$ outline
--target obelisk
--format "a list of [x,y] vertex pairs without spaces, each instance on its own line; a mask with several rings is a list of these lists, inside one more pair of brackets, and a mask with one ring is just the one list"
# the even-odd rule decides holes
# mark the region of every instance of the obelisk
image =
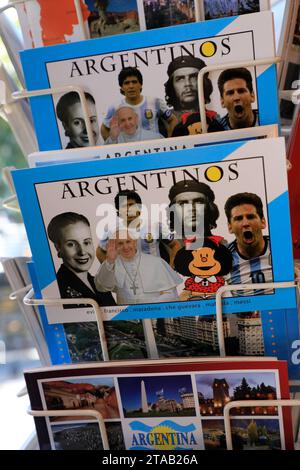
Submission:
[[142,379],[141,384],[141,404],[142,412],[144,413],[148,413],[148,404],[146,392],[145,385],[144,381]]

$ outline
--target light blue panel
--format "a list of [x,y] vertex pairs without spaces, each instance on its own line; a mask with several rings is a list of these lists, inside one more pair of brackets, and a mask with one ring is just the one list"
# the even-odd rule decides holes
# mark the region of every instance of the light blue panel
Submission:
[[290,224],[289,199],[287,191],[268,204],[268,215],[271,239],[271,253],[281,253],[284,249],[284,262],[279,265],[273,264],[274,279],[278,281],[290,281],[294,280],[293,258],[292,247],[292,242]]
[[287,327],[288,347],[288,358],[289,378],[292,380],[300,380],[300,347],[299,314],[297,307],[296,309],[292,309],[286,310],[286,323]]
[[[62,59],[66,60],[75,57],[83,57],[111,52],[126,51],[151,46],[157,46],[163,44],[171,44],[176,41],[177,42],[211,37],[219,34],[239,17],[233,16],[231,17],[221,18],[203,22],[199,22],[173,26],[140,32],[136,32],[120,35],[98,38],[96,38],[91,41],[83,41],[44,47],[21,51],[20,55],[23,68],[30,72],[35,70],[34,63],[38,61],[45,63]],[[39,78],[36,73],[32,79],[35,84],[39,83]]]
[[[19,204],[23,217],[28,238],[33,256],[35,255],[37,260],[36,265],[40,289],[42,290],[51,283],[56,280],[56,275],[50,253],[49,244],[43,224],[43,221],[38,203],[33,182],[17,177],[20,197],[19,200]],[[30,170],[23,170],[29,172],[27,176],[30,176]]]
[[[49,325],[46,314],[45,307],[39,305],[38,309],[41,319],[50,356],[53,365],[66,364],[71,363],[71,359],[69,354],[69,350],[65,334],[64,328],[62,324]],[[38,300],[42,298],[39,285],[34,262],[30,262],[27,264],[34,291],[35,296]]]
[[276,65],[274,64],[269,67],[262,74],[257,77],[257,93],[260,124],[261,125],[277,124],[280,122],[279,113],[278,99],[277,84],[277,80]]

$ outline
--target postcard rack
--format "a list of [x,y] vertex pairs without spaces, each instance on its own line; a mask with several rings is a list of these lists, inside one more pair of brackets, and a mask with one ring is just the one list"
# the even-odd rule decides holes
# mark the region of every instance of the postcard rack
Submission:
[[[17,101],[38,96],[54,95],[72,91],[78,92],[90,145],[95,144],[92,128],[89,118],[87,102],[84,89],[80,86],[67,86],[30,91],[24,89],[11,93],[11,100],[2,102],[0,106],[5,114],[10,106],[13,108]],[[250,285],[238,284],[221,287],[216,294],[216,306],[215,313],[220,357],[226,357],[224,332],[223,327],[223,312],[222,297],[229,291],[256,289],[275,289],[298,288],[297,279],[293,282],[283,282],[252,284]],[[267,406],[271,405],[280,407],[300,407],[300,400],[294,398],[290,400],[254,400],[232,401],[225,405],[223,414],[224,420],[227,450],[233,450],[233,445],[230,418],[230,411],[235,408],[242,407]],[[105,424],[101,413],[94,410],[57,410],[53,411],[28,409],[28,414],[34,417],[79,417],[88,416],[95,419],[98,425],[104,451],[109,449],[109,444]],[[11,293],[9,297],[12,301],[23,297],[24,304],[31,306],[49,306],[74,305],[78,304],[78,299],[63,298],[51,299],[42,299],[34,298],[33,286],[29,285]],[[97,325],[104,362],[108,361],[109,357],[103,319],[103,309],[96,301],[90,298],[80,298],[80,303],[90,305],[93,309]],[[198,72],[198,82],[199,106],[203,133],[207,133],[207,119],[205,110],[204,87],[204,77],[206,73],[224,69],[224,65],[206,66]],[[159,356],[154,337],[153,327],[150,319],[142,319],[148,357],[156,360]],[[254,67],[262,65],[278,64],[282,61],[281,56],[256,60],[226,63],[226,67],[242,67],[247,66]],[[80,29],[83,37],[89,40],[89,35],[85,25],[79,0],[73,0]],[[19,211],[16,195],[12,195],[2,201],[2,206],[10,210]],[[0,14],[4,13],[7,9],[31,2],[33,0],[14,0],[4,7],[0,8]],[[300,90],[286,90],[280,93],[281,97],[290,100],[294,97],[300,97]],[[200,20],[201,14],[200,9],[196,7],[196,20]]]
[[[231,410],[238,408],[264,406],[276,406],[281,410],[282,407],[300,407],[300,399],[276,399],[272,400],[235,400],[231,401],[225,405],[223,411],[224,425],[224,429],[226,441],[226,450],[230,451],[234,450],[232,435],[231,418],[235,417],[230,415]],[[32,410],[30,407],[26,412],[31,416],[36,418],[43,417],[47,418],[56,417],[54,418],[63,417],[68,417],[72,418],[77,417],[79,418],[88,416],[97,420],[98,425],[103,448],[103,450],[110,450],[107,433],[104,420],[100,412],[91,409],[85,410],[57,410],[53,411],[47,410]]]
[[[224,334],[223,327],[222,298],[225,293],[231,291],[245,291],[253,289],[280,289],[293,288],[300,289],[296,281],[290,282],[276,282],[253,284],[243,284],[227,285],[220,288],[216,294],[216,311],[215,309],[217,331],[219,351],[220,357],[226,357]],[[17,296],[26,292],[23,301],[25,305],[38,306],[55,306],[67,304],[72,305],[78,304],[78,299],[62,298],[58,299],[38,299],[34,298],[34,292],[31,285],[17,291],[12,292],[9,297],[11,300],[15,300]],[[92,306],[95,314],[101,346],[103,353],[103,360],[109,360],[107,345],[105,334],[103,316],[103,310],[94,299],[86,298],[80,298],[80,302]],[[147,348],[148,357],[152,359],[158,359],[159,357],[155,342],[153,328],[150,319],[142,319]]]
[[[231,401],[224,406],[223,414],[224,422],[224,429],[226,440],[226,450],[234,450],[233,445],[231,420],[230,411],[235,408],[265,406],[277,406],[281,409],[283,407],[300,407],[300,399],[292,398],[288,400],[284,399],[264,400],[235,400]],[[284,282],[280,283],[265,283],[246,285],[223,286],[216,294],[216,320],[220,357],[226,357],[223,326],[222,321],[222,297],[227,291],[234,290],[260,289],[264,288],[268,289],[273,288],[279,289],[290,288],[298,288],[298,285],[293,282]],[[28,414],[34,417],[76,417],[89,416],[97,419],[102,443],[104,451],[110,449],[104,420],[100,412],[93,410],[36,410],[28,409]],[[9,298],[14,301],[16,297],[28,292],[23,299],[24,305],[42,306],[55,306],[63,304],[75,304],[79,301],[75,299],[37,299],[33,298],[33,293],[32,286],[28,286],[10,294]],[[102,310],[93,299],[80,299],[83,303],[92,305],[96,316],[99,334],[103,355],[103,360],[109,360],[102,318]],[[150,338],[154,335],[152,325],[150,320],[143,320],[146,343],[155,344]],[[158,358],[158,353],[156,348],[149,352],[149,358],[154,359]],[[290,386],[299,386],[299,381],[291,381]],[[26,389],[17,395],[22,396],[26,393]],[[294,428],[298,429],[299,424],[295,423]],[[299,414],[295,420],[299,421]]]
[[101,413],[95,410],[66,410],[44,411],[36,411],[28,408],[27,413],[30,415],[37,418],[40,417],[73,417],[82,418],[88,416],[92,418],[96,419],[99,427],[100,434],[103,447],[103,450],[109,450],[109,446],[107,434],[105,424]]

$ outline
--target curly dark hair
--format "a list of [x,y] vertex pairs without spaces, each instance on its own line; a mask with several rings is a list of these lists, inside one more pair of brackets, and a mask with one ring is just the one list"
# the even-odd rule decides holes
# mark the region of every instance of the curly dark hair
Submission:
[[[138,82],[142,85],[143,85],[143,77],[141,73],[138,68],[134,67],[124,67],[120,72],[118,76],[118,81],[120,88],[122,87],[123,84],[125,80],[129,77],[133,76],[137,78]],[[124,93],[121,89],[120,92],[120,93],[124,95]]]

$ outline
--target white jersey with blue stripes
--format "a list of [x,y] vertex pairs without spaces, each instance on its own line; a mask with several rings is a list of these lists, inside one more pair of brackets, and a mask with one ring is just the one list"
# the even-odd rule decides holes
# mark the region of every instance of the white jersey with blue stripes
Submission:
[[[271,260],[270,241],[268,236],[264,236],[265,246],[263,253],[259,256],[248,260],[239,253],[236,240],[232,242],[228,245],[228,249],[231,251],[233,259],[233,268],[226,278],[227,284],[247,284],[260,283],[273,282],[273,276]],[[259,290],[238,291],[232,291],[232,296],[258,295],[261,294],[273,293],[272,289]]]

